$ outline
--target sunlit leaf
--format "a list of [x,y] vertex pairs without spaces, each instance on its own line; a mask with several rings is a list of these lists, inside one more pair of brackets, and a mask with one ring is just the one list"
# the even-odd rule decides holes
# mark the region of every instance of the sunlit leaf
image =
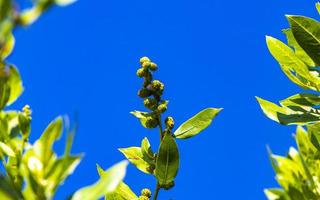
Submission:
[[119,148],[119,150],[129,161],[130,162],[134,165],[141,171],[145,173],[150,174],[151,172],[152,167],[148,162],[144,160],[144,156],[143,155],[140,147],[131,147],[127,148]]
[[177,138],[182,139],[186,139],[194,136],[198,134],[203,130],[209,126],[214,118],[215,118],[222,109],[210,108],[206,108],[208,109],[203,110],[185,122],[174,132],[174,136]]
[[301,16],[296,16],[288,15],[287,18],[291,26],[291,29],[294,36],[297,42],[312,59],[319,67],[320,64],[320,23],[317,21],[313,19]]
[[114,192],[122,181],[125,175],[126,169],[128,163],[127,161],[123,161],[113,166],[106,171],[105,172],[97,182],[92,185],[82,188],[75,193],[71,199],[74,200],[96,200],[108,194],[109,193]]

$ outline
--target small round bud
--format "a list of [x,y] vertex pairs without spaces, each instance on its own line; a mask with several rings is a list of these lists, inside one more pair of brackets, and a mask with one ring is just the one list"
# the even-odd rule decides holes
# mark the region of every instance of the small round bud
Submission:
[[142,63],[142,67],[147,70],[148,69],[150,68],[151,64],[151,62],[150,61],[146,61]]
[[156,64],[152,62],[151,63],[149,69],[153,71],[156,71],[158,67],[157,64]]
[[151,98],[148,98],[144,100],[144,106],[149,109],[154,111],[157,107],[157,101],[155,99]]
[[158,123],[158,120],[156,118],[152,117],[148,117],[145,123],[145,126],[148,128],[153,128],[157,127]]
[[160,113],[164,113],[167,109],[167,103],[163,103],[159,105],[157,109]]
[[139,196],[138,200],[149,200],[149,198],[145,196]]
[[143,57],[140,59],[140,63],[141,65],[145,62],[150,62],[150,59],[147,57]]
[[161,92],[164,90],[164,85],[161,81],[157,80],[153,80],[155,81],[152,81],[151,86],[153,90]]
[[30,120],[31,120],[31,116],[32,112],[29,105],[25,105],[22,110],[26,117]]
[[146,188],[144,188],[143,190],[142,188],[141,195],[141,196],[145,196],[149,198],[150,198],[152,194],[150,190]]
[[151,93],[148,89],[144,88],[138,91],[138,96],[142,98],[145,98],[150,96],[151,94]]
[[142,78],[143,77],[146,75],[146,70],[142,68],[141,68],[139,69],[138,69],[136,73],[138,77]]
[[170,129],[172,129],[174,126],[174,121],[172,117],[167,117],[165,120],[166,127]]

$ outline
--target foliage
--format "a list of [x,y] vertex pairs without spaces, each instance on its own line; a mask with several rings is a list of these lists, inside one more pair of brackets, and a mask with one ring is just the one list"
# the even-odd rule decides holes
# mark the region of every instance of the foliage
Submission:
[[[73,0],[39,0],[35,1],[33,6],[21,12],[15,9],[14,2],[9,0],[0,0],[0,156],[3,168],[0,178],[0,199],[6,200],[17,199],[33,199],[37,200],[48,199],[52,199],[57,189],[65,180],[68,176],[72,174],[82,158],[82,154],[71,155],[71,148],[74,136],[75,129],[67,126],[63,117],[58,117],[49,124],[40,137],[33,144],[29,142],[29,136],[31,132],[31,123],[32,119],[30,106],[26,105],[21,111],[5,109],[6,107],[14,103],[23,91],[23,84],[19,72],[15,66],[6,60],[12,51],[14,46],[15,40],[12,33],[14,29],[20,26],[27,26],[33,22],[45,11],[55,4],[60,5],[66,5],[73,2]],[[70,198],[74,200],[81,199],[93,200],[98,199],[109,193],[113,193],[121,182],[125,174],[127,162],[123,161],[104,172],[100,179],[94,184],[80,189]],[[59,139],[65,130],[68,134],[64,154],[59,156],[54,152],[53,147],[54,143]]]
[[[266,38],[268,47],[272,55],[279,63],[282,70],[292,82],[304,89],[315,91],[311,93],[296,94],[279,102],[281,106],[257,97],[259,103],[266,116],[279,123],[285,125],[298,125],[295,136],[297,149],[291,147],[286,157],[274,155],[269,149],[270,160],[276,173],[276,178],[282,189],[268,189],[264,191],[269,200],[313,200],[320,199],[320,173],[319,169],[320,163],[320,112],[319,108],[320,102],[320,97],[318,93],[320,90],[320,24],[317,20],[302,16],[286,15],[291,28],[283,31],[287,38],[288,46],[279,40],[269,36]],[[319,12],[320,5],[319,3],[315,4]]]
[[[210,125],[213,120],[222,109],[208,108],[200,112],[185,122],[174,131],[174,119],[168,115],[163,122],[162,117],[167,110],[169,101],[163,99],[164,85],[161,81],[153,79],[153,72],[157,70],[158,66],[146,57],[140,59],[141,68],[137,72],[137,76],[144,79],[142,87],[138,92],[138,96],[142,98],[144,105],[148,111],[135,111],[131,112],[140,122],[143,127],[149,129],[158,128],[160,137],[160,145],[157,152],[153,152],[149,140],[145,137],[139,146],[118,149],[126,158],[142,172],[151,175],[155,177],[157,181],[155,192],[152,199],[156,200],[158,196],[158,192],[162,189],[168,190],[174,186],[174,180],[178,173],[180,162],[179,150],[176,139],[185,139],[190,138],[198,134]],[[107,194],[105,199],[112,199],[131,200],[135,199],[146,200],[151,198],[151,193],[149,189],[144,189],[141,193],[140,197],[137,197],[125,183],[122,183],[117,191],[112,194]]]

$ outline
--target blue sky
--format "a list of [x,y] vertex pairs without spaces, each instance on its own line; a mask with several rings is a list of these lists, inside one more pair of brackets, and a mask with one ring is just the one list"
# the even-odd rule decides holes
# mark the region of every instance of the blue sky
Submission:
[[[265,44],[265,35],[270,35],[284,40],[281,29],[288,27],[284,14],[299,14],[317,18],[317,13],[314,7],[315,1],[267,0],[258,1],[190,0],[163,1],[145,0],[132,1],[122,0],[80,0],[73,5],[65,8],[55,8],[46,14],[32,26],[15,32],[17,42],[15,51],[9,60],[17,65],[24,80],[25,92],[12,108],[20,108],[27,103],[33,108],[32,140],[38,137],[49,122],[60,114],[71,114],[77,112],[79,116],[79,128],[74,145],[73,152],[85,152],[86,156],[76,171],[59,190],[56,199],[61,199],[79,187],[92,183],[98,178],[95,163],[99,163],[104,169],[125,158],[116,149],[120,147],[137,146],[146,135],[150,140],[154,149],[158,146],[158,132],[143,129],[135,118],[129,114],[130,111],[143,109],[142,101],[135,95],[141,84],[141,80],[135,76],[139,58],[146,55],[160,65],[156,77],[166,84],[165,97],[170,100],[168,114],[173,116],[178,125],[202,109],[208,107],[224,107],[223,111],[216,119],[211,127],[196,137],[185,141],[178,141],[181,153],[181,167],[173,190],[160,192],[159,199],[234,199],[249,200],[264,199],[263,188],[277,186],[266,152],[266,145],[269,144],[275,153],[284,154],[294,142],[292,136],[295,127],[282,126],[271,121],[263,115],[254,97],[258,96],[274,101],[302,91],[299,87],[290,82],[281,71],[277,63],[270,55]],[[137,193],[144,187],[154,188],[155,180],[137,170],[133,166],[129,166],[126,181]],[[58,152],[62,152],[63,141],[55,146]]]

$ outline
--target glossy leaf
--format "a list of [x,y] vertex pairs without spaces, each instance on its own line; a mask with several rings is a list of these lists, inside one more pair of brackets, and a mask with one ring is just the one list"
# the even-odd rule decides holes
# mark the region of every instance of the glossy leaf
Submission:
[[320,2],[317,2],[316,4],[316,8],[319,14],[320,14]]
[[310,74],[308,66],[301,60],[297,57],[293,50],[279,40],[269,36],[266,37],[267,45],[268,47],[270,52],[273,56],[279,63],[283,71],[291,81],[295,83],[301,87],[305,89],[310,89],[318,91],[318,86],[317,79]]
[[132,111],[134,112],[130,112],[130,113],[140,120],[141,124],[144,128],[148,128],[146,125],[147,118],[150,117],[150,114],[146,112],[136,111]]
[[175,140],[171,134],[166,134],[163,139],[160,145],[156,161],[156,167],[155,174],[161,188],[170,189],[174,184],[174,180],[178,172],[180,159],[179,157],[179,153],[177,145],[175,141]]
[[119,150],[129,161],[131,163],[136,166],[139,170],[145,173],[150,174],[150,168],[151,168],[150,164],[146,161],[145,161],[140,147],[130,147],[128,148],[119,148]]
[[210,108],[206,108],[208,109],[203,110],[185,122],[174,132],[174,136],[177,138],[182,139],[186,139],[194,136],[198,134],[203,130],[209,126],[214,118],[215,118],[222,109]]
[[292,33],[291,29],[286,29],[282,31],[286,34],[288,44],[295,49],[295,53],[297,57],[307,64],[308,66],[315,67],[316,65],[312,59],[309,56],[300,46],[297,42]]
[[66,6],[76,2],[78,0],[55,0],[55,3],[60,6]]
[[123,161],[108,169],[95,184],[85,187],[79,190],[75,193],[71,199],[74,200],[96,200],[110,193],[114,192],[122,181],[125,175],[127,165],[127,161]]
[[0,142],[0,151],[7,156],[14,157],[16,156],[14,151],[13,151],[11,147],[2,142]]
[[312,59],[319,67],[320,64],[320,23],[317,21],[313,19],[301,16],[296,16],[288,15],[287,18],[290,24],[292,31],[293,34],[297,42]]
[[280,101],[280,104],[283,106],[288,106],[286,107],[293,106],[303,106],[312,107],[320,105],[320,96],[315,94],[309,94],[306,93],[302,94],[297,94],[287,98],[284,100]]
[[318,121],[320,121],[320,115],[319,115],[315,113],[310,113],[307,109],[305,112],[299,111],[295,111],[286,107],[281,107],[271,102],[265,100],[258,97],[256,97],[259,103],[262,110],[267,117],[281,124],[287,125],[294,124],[299,124],[301,125],[310,123]]
[[5,42],[0,49],[0,59],[3,60],[9,56],[12,52],[14,47],[15,42],[15,38],[14,38],[13,34],[9,34]]

